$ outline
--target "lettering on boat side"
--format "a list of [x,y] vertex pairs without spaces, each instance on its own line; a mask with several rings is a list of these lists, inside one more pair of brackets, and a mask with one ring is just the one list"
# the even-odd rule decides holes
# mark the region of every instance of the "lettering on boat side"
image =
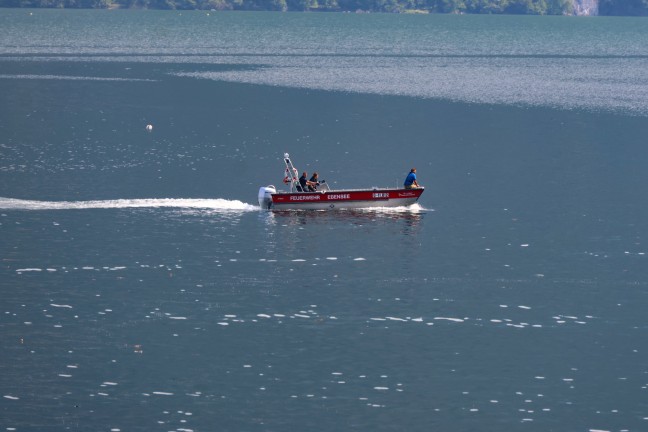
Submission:
[[320,200],[320,195],[291,195],[290,198],[291,201],[311,201]]
[[389,198],[389,194],[387,193],[373,193],[373,198]]
[[327,194],[327,199],[332,200],[339,200],[350,199],[350,194],[329,194],[328,196]]

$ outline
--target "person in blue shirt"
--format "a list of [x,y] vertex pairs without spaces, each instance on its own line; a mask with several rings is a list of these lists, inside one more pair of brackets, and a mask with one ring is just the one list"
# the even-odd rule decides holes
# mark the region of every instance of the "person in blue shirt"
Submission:
[[420,186],[417,181],[416,172],[416,168],[412,168],[410,172],[407,176],[404,183],[404,187],[407,189],[416,188],[420,187]]

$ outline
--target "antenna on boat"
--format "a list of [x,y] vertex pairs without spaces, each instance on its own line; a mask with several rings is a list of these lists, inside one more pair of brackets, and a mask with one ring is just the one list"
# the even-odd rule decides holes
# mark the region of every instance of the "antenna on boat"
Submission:
[[298,176],[298,171],[294,166],[292,162],[288,153],[284,153],[284,160],[286,167],[284,181],[285,184],[290,183],[290,192],[297,192],[297,184],[299,184]]

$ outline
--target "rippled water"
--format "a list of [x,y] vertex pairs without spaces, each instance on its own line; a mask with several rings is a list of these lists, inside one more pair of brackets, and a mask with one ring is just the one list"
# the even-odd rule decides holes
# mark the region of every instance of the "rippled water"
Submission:
[[[648,305],[646,171],[646,64],[648,31],[642,19],[105,11],[0,10],[0,426],[7,430],[227,430],[401,430],[642,431],[648,426],[648,378],[645,310]],[[258,186],[281,183],[285,150],[301,170],[316,171],[333,187],[397,186],[413,165],[426,189],[419,204],[410,208],[322,212],[267,213],[256,206]]]
[[491,103],[618,111],[646,115],[648,111],[646,88],[648,83],[648,37],[643,19],[621,18],[545,17],[540,22],[536,17],[476,16],[303,15],[285,14],[268,19],[262,14],[189,12],[134,12],[130,11],[72,12],[65,16],[49,11],[38,11],[34,14],[10,13],[4,17],[0,54],[9,55],[33,54],[53,58],[106,60],[250,65],[244,70],[216,71],[192,70],[191,64],[180,75],[209,79],[304,88],[434,98],[473,103]]

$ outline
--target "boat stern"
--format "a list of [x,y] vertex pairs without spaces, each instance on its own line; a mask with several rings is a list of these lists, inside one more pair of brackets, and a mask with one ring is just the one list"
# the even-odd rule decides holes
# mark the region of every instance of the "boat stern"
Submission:
[[267,185],[269,186],[260,187],[258,194],[258,199],[259,205],[262,209],[266,210],[270,210],[272,206],[272,194],[276,193],[276,189],[274,185]]

